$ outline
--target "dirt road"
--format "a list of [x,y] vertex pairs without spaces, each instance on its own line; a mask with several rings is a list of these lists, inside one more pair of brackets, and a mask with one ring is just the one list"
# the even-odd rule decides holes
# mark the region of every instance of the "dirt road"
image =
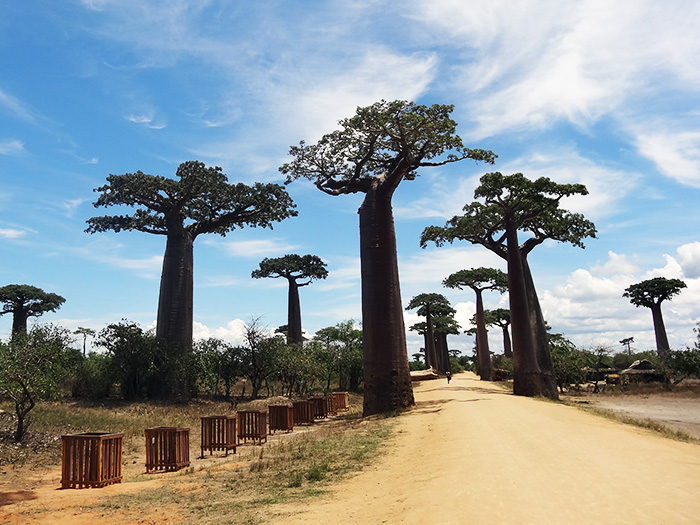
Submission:
[[325,501],[312,501],[301,514],[298,507],[280,507],[279,523],[330,524],[555,524],[604,523],[663,524],[700,523],[700,446],[670,440],[563,405],[508,395],[494,385],[480,382],[471,373],[455,376],[449,386],[444,379],[420,383],[416,389],[417,409],[400,417],[397,436],[390,442],[391,451],[374,466],[338,486]]

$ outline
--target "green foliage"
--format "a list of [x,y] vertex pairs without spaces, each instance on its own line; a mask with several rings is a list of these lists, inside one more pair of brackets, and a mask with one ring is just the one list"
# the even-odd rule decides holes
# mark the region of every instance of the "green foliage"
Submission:
[[629,298],[631,303],[637,307],[642,306],[650,308],[660,304],[663,300],[669,300],[687,286],[681,279],[669,279],[662,277],[657,277],[652,279],[646,280],[632,285],[627,288],[623,294],[623,297]]
[[561,391],[566,387],[572,384],[580,384],[584,382],[586,377],[586,373],[584,369],[591,364],[590,354],[577,348],[571,341],[559,334],[552,334],[549,339],[550,351],[554,367],[554,371],[557,385]]
[[450,369],[452,373],[457,373],[465,371],[465,367],[463,366],[461,361],[458,358],[452,357],[450,359]]
[[62,297],[53,293],[48,293],[39,288],[29,285],[24,285],[13,284],[0,287],[0,303],[2,303],[2,308],[0,311],[0,315],[9,314],[13,314],[13,332],[27,332],[27,319],[30,317],[38,317],[44,313],[56,311],[66,300]]
[[230,399],[233,387],[239,377],[244,376],[243,357],[243,350],[239,347],[235,347],[219,339],[211,338],[203,340],[196,341],[193,347],[195,370],[194,384],[200,393],[210,396],[223,395],[226,399]]
[[[339,121],[341,129],[325,135],[315,145],[307,145],[304,141],[290,149],[290,154],[295,159],[291,162],[283,165],[279,170],[287,176],[287,183],[301,177],[310,179],[324,192],[334,195],[346,193],[368,192],[374,179],[381,176],[393,181],[394,188],[398,183],[397,178],[414,179],[420,167],[441,165],[469,158],[493,163],[496,155],[489,151],[465,148],[460,137],[455,132],[457,123],[449,118],[454,106],[434,104],[430,107],[400,100],[391,102],[381,101],[367,107],[358,107],[355,116]],[[433,161],[437,156],[443,159]]]
[[475,291],[482,290],[493,290],[502,293],[507,292],[508,282],[507,274],[500,270],[492,268],[481,267],[479,268],[461,270],[452,274],[443,280],[444,287],[463,289],[467,287]]
[[682,350],[671,351],[665,359],[667,365],[677,382],[685,378],[691,377],[700,378],[700,348],[696,347]]
[[325,267],[326,265],[320,257],[309,254],[302,256],[295,254],[288,254],[284,256],[276,258],[265,258],[259,264],[259,268],[253,271],[251,275],[252,278],[263,278],[270,277],[275,278],[282,277],[296,281],[300,279],[307,279],[307,281],[301,283],[297,282],[297,286],[303,286],[309,283],[315,279],[326,279],[328,272]]
[[163,234],[174,233],[173,226],[187,229],[193,238],[202,233],[216,233],[223,236],[237,227],[250,226],[272,227],[272,223],[297,214],[290,197],[281,185],[255,183],[252,187],[242,183],[232,184],[219,167],[208,167],[197,161],[187,161],[179,165],[176,175],[179,180],[146,174],[140,171],[107,177],[107,184],[94,190],[100,194],[94,207],[124,205],[137,208],[133,215],[119,215],[88,218],[88,233],[104,232],[110,230],[117,232],[135,230],[148,233]]
[[449,220],[444,227],[430,226],[423,231],[420,243],[423,248],[431,241],[439,246],[457,240],[463,240],[482,245],[502,257],[506,257],[505,236],[506,220],[510,221],[516,229],[530,233],[531,237],[522,246],[528,252],[547,238],[583,247],[583,238],[596,236],[595,226],[580,214],[571,213],[558,207],[561,199],[566,196],[588,194],[585,186],[578,184],[558,184],[545,177],[532,181],[519,172],[508,177],[494,171],[481,177],[481,184],[475,191],[475,198],[483,197],[485,202],[475,202],[465,205],[463,216],[456,216]]
[[339,389],[346,391],[357,391],[361,384],[363,373],[363,341],[361,328],[357,327],[355,321],[351,319],[330,327],[322,328],[315,333],[314,340],[324,345],[333,356],[333,361]]
[[28,424],[27,415],[35,407],[37,400],[55,398],[60,395],[58,384],[65,370],[68,354],[68,347],[72,342],[69,332],[62,328],[49,325],[42,326],[36,325],[27,333],[14,333],[8,342],[0,342],[0,394],[14,402],[17,419],[17,425],[14,437],[16,441],[20,441],[24,435]]
[[109,355],[92,352],[76,361],[72,369],[74,379],[71,391],[73,397],[93,399],[100,399],[108,397],[115,380],[112,369],[111,358]]
[[144,332],[138,324],[124,320],[119,323],[109,325],[98,333],[96,340],[96,345],[105,349],[110,359],[109,364],[110,371],[115,380],[120,386],[123,397],[128,400],[133,400],[148,395],[153,386],[152,382],[156,373],[157,346],[155,338],[152,333]]

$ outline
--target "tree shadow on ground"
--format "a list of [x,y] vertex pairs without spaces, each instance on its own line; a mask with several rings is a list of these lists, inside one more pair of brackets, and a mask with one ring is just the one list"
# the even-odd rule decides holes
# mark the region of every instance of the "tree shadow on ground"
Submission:
[[489,401],[489,398],[476,398],[472,399],[440,399],[428,401],[420,401],[416,402],[414,408],[407,413],[407,415],[416,414],[436,413],[443,409],[448,403],[468,403],[482,401]]
[[4,492],[0,492],[0,506],[4,506],[13,504],[24,501],[33,500],[37,499],[39,497],[35,491],[27,490],[18,490],[20,491]]

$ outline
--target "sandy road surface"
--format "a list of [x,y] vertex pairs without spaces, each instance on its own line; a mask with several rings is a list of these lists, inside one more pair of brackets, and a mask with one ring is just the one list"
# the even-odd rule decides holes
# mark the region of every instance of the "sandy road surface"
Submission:
[[494,385],[480,382],[472,374],[460,374],[448,386],[444,379],[421,383],[416,389],[417,408],[399,419],[397,436],[390,442],[391,451],[370,468],[338,486],[326,501],[313,501],[299,514],[299,507],[281,507],[279,523],[332,524],[531,524],[625,523],[642,524],[700,523],[700,446],[672,441],[636,428],[614,422],[565,406],[506,394]]

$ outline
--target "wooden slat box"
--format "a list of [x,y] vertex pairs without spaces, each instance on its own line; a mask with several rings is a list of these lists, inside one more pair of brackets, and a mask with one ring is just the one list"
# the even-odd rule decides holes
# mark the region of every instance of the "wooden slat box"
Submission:
[[189,428],[165,427],[157,427],[145,430],[146,448],[146,469],[148,473],[155,470],[172,471],[176,471],[190,465],[189,454]]
[[324,400],[326,407],[326,411],[327,415],[336,415],[337,411],[333,402],[333,398],[332,395],[327,395],[329,396],[324,396]]
[[292,406],[288,405],[271,405],[268,407],[269,413],[269,431],[271,435],[275,431],[279,430],[287,432],[292,432],[294,425],[294,411]]
[[249,439],[255,444],[261,445],[267,441],[267,412],[260,410],[248,410],[246,411],[238,411],[238,424],[239,440],[246,444]]
[[335,411],[345,410],[349,410],[349,397],[348,392],[332,392],[333,404]]
[[324,396],[318,396],[310,398],[314,408],[314,419],[320,419],[328,417],[328,408],[326,400]]
[[315,416],[314,405],[311,401],[305,400],[293,402],[293,420],[296,425],[309,425],[313,423]]
[[62,436],[62,475],[61,484],[63,489],[70,488],[102,487],[122,481],[121,469],[123,444],[123,434],[103,433],[84,433],[82,434],[66,435]]
[[201,457],[204,457],[204,451],[207,450],[212,454],[214,450],[224,450],[227,457],[229,450],[233,449],[235,455],[238,444],[237,437],[237,418],[234,416],[206,416],[201,418]]

